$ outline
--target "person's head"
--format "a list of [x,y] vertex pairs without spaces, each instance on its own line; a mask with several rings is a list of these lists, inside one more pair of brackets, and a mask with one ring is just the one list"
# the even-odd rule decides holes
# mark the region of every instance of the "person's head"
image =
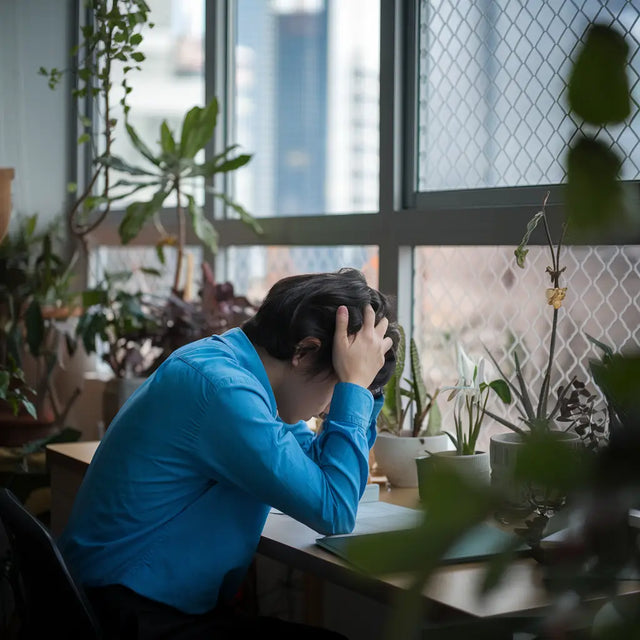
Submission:
[[378,291],[368,286],[363,274],[355,269],[342,269],[336,272],[309,274],[288,277],[279,281],[272,287],[255,315],[243,324],[243,330],[253,344],[277,360],[296,365],[302,376],[300,388],[293,390],[276,398],[281,416],[285,421],[294,421],[285,414],[306,419],[321,412],[329,402],[337,379],[333,366],[332,357],[336,313],[339,306],[347,306],[349,313],[348,335],[356,334],[363,325],[363,311],[367,305],[371,305],[376,315],[376,324],[385,316],[390,322],[386,334],[393,338],[393,347],[387,352],[385,364],[371,386],[381,386],[390,378],[395,366],[395,356],[399,334],[389,299]]

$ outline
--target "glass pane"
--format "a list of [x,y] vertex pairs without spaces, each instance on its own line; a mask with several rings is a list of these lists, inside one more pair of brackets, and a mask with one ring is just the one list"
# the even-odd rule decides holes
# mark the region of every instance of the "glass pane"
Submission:
[[[515,247],[420,247],[415,250],[416,266],[414,286],[415,314],[415,337],[422,355],[428,389],[455,384],[456,378],[455,344],[459,340],[470,356],[486,356],[485,344],[509,379],[513,379],[513,358],[510,349],[515,341],[520,341],[519,353],[531,394],[538,395],[548,352],[550,331],[553,308],[546,303],[545,291],[550,283],[545,270],[549,260],[547,247],[530,246],[525,270],[516,267],[513,251]],[[588,372],[588,358],[599,358],[600,353],[587,339],[587,333],[618,351],[640,348],[640,246],[567,247],[560,262],[567,267],[561,278],[561,286],[568,288],[565,300],[559,311],[555,364],[551,380],[550,406],[555,402],[558,385],[567,383],[573,374],[586,383],[592,392],[597,393]],[[481,438],[481,445],[487,447],[490,435],[506,429],[487,418]],[[448,423],[453,429],[450,403],[441,395],[444,428]],[[509,411],[494,403],[491,410],[517,421],[514,404]]]
[[[173,285],[177,255],[177,251],[171,247],[165,248],[165,264],[161,264],[155,248],[138,246],[134,248],[115,246],[101,246],[91,251],[89,265],[89,284],[93,286],[102,281],[105,273],[131,272],[131,278],[123,284],[122,288],[132,293],[140,291],[157,297],[161,301],[168,296]],[[201,246],[185,246],[184,265],[182,272],[182,280],[178,288],[185,291],[185,299],[189,300],[196,297],[201,281],[201,271],[200,267],[203,257],[203,250]],[[161,272],[159,276],[147,274],[144,270],[152,269]]]
[[237,24],[235,53],[234,138],[245,151],[255,154],[248,166],[233,176],[238,200],[255,216],[278,216],[335,213],[373,212],[378,206],[379,0],[272,0],[243,0],[237,3]]
[[231,281],[237,293],[245,295],[253,302],[259,303],[266,295],[271,286],[281,278],[291,275],[315,272],[328,272],[335,271],[343,267],[353,267],[363,271],[369,285],[375,288],[378,286],[378,246],[347,246],[313,247],[298,246],[292,247],[255,246],[253,247],[232,247],[226,250],[225,280]]
[[[126,97],[130,107],[129,120],[142,140],[153,150],[158,148],[161,122],[166,119],[174,135],[179,132],[185,113],[194,106],[204,106],[205,97],[204,78],[204,0],[147,0],[150,9],[149,22],[154,24],[153,28],[144,28],[144,38],[139,50],[146,56],[139,69],[128,72],[127,80],[134,90]],[[123,123],[124,119],[119,103],[121,96],[120,81],[122,68],[115,70],[113,87],[114,114],[118,121],[115,131],[115,141],[112,148],[113,153],[138,166],[150,166],[130,142]],[[150,198],[154,191],[140,190],[123,203]],[[197,186],[193,194],[202,205],[204,201],[204,184]],[[175,199],[166,199],[165,206],[175,206]]]
[[[566,113],[566,80],[575,48],[589,21],[613,25],[624,35],[632,53],[637,51],[640,38],[640,8],[637,3],[619,1],[575,0],[554,3],[543,0],[477,0],[473,3],[453,0],[421,0],[420,9],[418,116],[418,191],[425,191],[561,183],[564,178],[563,162],[567,144],[577,125]],[[640,134],[637,114],[626,126],[611,127],[599,134],[605,142],[616,145],[625,156],[624,179],[640,178]],[[640,65],[638,56],[634,54],[628,73],[630,85],[637,94]]]

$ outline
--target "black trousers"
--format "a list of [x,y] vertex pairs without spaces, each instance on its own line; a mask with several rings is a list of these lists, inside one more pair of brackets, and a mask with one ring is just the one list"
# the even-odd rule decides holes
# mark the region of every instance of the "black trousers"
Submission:
[[346,640],[345,636],[328,630],[307,625],[290,622],[267,616],[254,616],[238,612],[231,608],[220,607],[201,615],[187,614],[169,606],[144,597],[121,585],[110,585],[105,587],[87,588],[87,595],[95,610],[108,640],[218,640],[269,637],[276,637],[283,640],[305,639],[330,640]]

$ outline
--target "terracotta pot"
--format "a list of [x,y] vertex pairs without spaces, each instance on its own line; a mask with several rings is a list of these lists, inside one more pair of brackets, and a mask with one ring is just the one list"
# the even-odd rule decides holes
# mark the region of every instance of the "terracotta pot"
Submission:
[[38,419],[32,418],[25,410],[21,409],[16,417],[13,412],[9,404],[4,400],[0,402],[0,446],[7,447],[18,447],[35,440],[47,437],[55,432],[56,428],[53,415],[50,410],[45,410],[40,412]]
[[415,459],[437,451],[445,451],[449,446],[450,440],[444,433],[434,436],[415,437],[390,434],[381,431],[377,436],[374,446],[374,453],[379,471],[384,475],[392,486],[401,487],[418,487],[418,479]]
[[11,194],[11,183],[15,174],[13,168],[0,168],[0,242],[4,237],[8,229],[12,207]]

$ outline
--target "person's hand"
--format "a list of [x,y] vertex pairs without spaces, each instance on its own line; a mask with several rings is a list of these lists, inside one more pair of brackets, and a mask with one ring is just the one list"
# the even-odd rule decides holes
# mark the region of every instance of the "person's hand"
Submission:
[[366,388],[370,386],[375,377],[385,362],[385,354],[391,347],[393,343],[391,337],[385,337],[389,319],[383,318],[375,326],[375,311],[368,304],[364,311],[363,325],[357,333],[350,336],[347,332],[349,319],[348,310],[345,306],[339,306],[336,315],[336,327],[333,346],[333,366],[340,381],[354,383]]

